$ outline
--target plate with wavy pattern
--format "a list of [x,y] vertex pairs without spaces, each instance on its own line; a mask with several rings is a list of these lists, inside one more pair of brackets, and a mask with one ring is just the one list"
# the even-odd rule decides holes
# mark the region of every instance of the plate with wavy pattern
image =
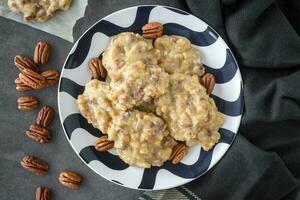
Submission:
[[[107,16],[97,22],[84,33],[75,44],[68,55],[62,70],[58,91],[58,103],[60,119],[66,136],[73,149],[85,164],[102,177],[119,185],[135,189],[156,190],[171,188],[187,183],[199,177],[212,168],[223,156],[229,148],[235,138],[240,122],[244,105],[242,80],[237,63],[230,49],[216,31],[200,19],[184,11],[169,7],[163,6],[135,6],[118,11]],[[224,123],[220,130],[221,138],[219,142],[214,148],[209,151],[202,150],[200,145],[195,146],[190,149],[188,154],[178,165],[172,165],[168,160],[162,167],[152,167],[148,169],[144,169],[130,166],[121,160],[113,150],[106,152],[98,152],[94,149],[93,145],[96,139],[102,135],[100,131],[96,129],[83,118],[76,105],[76,97],[83,92],[85,83],[92,79],[87,66],[88,61],[94,57],[98,57],[105,48],[108,40],[112,36],[122,32],[128,31],[141,33],[141,27],[151,21],[158,21],[162,23],[164,27],[164,34],[169,34],[185,36],[190,40],[194,47],[199,50],[203,64],[207,72],[214,74],[216,81],[216,85],[212,93],[212,97],[215,101],[218,108],[224,118]]]

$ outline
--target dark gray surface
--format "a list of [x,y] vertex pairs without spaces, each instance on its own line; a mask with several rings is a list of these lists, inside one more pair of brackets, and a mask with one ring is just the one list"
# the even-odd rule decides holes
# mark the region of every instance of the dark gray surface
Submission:
[[[41,102],[40,108],[44,105],[51,105],[57,110],[57,86],[40,90],[21,93],[16,91],[14,81],[19,72],[13,63],[13,58],[17,54],[32,56],[36,42],[43,40],[47,41],[51,46],[51,55],[49,64],[42,66],[42,70],[49,68],[54,68],[60,71],[64,61],[72,45],[72,44],[61,39],[30,27],[0,17],[0,44],[1,48],[0,52],[0,92],[1,96],[0,101],[0,193],[0,200],[35,199],[35,189],[39,186],[46,186],[52,189],[53,195],[53,199],[71,199],[75,200],[94,199],[134,199],[138,198],[140,191],[137,191],[118,186],[97,175],[84,164],[75,153],[69,144],[63,132],[57,112],[54,122],[49,126],[54,136],[52,141],[47,144],[40,144],[33,141],[24,134],[25,130],[34,122],[39,109],[32,111],[17,111],[16,98],[25,95],[35,95]],[[49,162],[50,168],[47,176],[37,176],[25,170],[20,166],[19,161],[23,156],[33,154]],[[60,171],[66,169],[71,169],[80,173],[84,179],[81,188],[75,191],[66,189],[61,186],[57,178]]]

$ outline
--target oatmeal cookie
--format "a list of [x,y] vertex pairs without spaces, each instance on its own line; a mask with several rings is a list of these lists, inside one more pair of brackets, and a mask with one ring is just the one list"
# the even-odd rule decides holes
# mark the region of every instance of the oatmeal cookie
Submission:
[[149,168],[152,166],[160,166],[167,160],[168,160],[172,152],[172,148],[177,144],[169,135],[169,133],[163,120],[153,114],[142,112],[135,110],[131,112],[125,112],[115,117],[110,125],[108,129],[108,134],[109,140],[114,141],[114,146],[119,156],[123,160],[128,164],[144,168]]
[[210,150],[220,138],[219,129],[223,123],[223,119],[221,113],[218,112],[213,100],[208,96],[204,87],[199,84],[198,77],[176,73],[170,76],[170,85],[169,92],[155,100],[156,114],[162,117],[167,124],[171,136],[180,141],[185,141],[188,146],[192,146],[199,143],[201,144],[204,150]]
[[148,66],[157,65],[157,62],[160,55],[159,50],[154,49],[151,40],[144,39],[143,37],[138,34],[130,32],[125,32],[114,36],[110,39],[109,43],[105,50],[103,54],[102,62],[105,68],[106,68],[111,79],[114,79],[114,75],[120,70],[137,61],[141,61]]
[[108,83],[102,82],[96,79],[93,79],[86,84],[83,94],[78,96],[77,100],[77,104],[80,112],[88,121],[90,123],[96,128],[97,128],[104,133],[107,133],[107,129],[113,117],[117,115],[120,112],[114,108],[113,103],[109,100],[107,96],[110,90],[110,87]]
[[134,107],[146,102],[151,101],[152,98],[158,97],[166,93],[169,85],[169,75],[165,72],[160,67],[156,66],[146,66],[143,62],[139,61],[134,63],[127,66],[122,72],[118,78],[110,81],[111,90],[109,94],[109,98],[117,105],[118,109],[125,110],[134,108]]
[[175,36],[173,35],[169,36],[165,35],[160,37],[155,40],[154,47],[160,51],[161,55],[159,59],[159,66],[163,68],[167,72],[171,74],[176,73],[183,73],[189,75],[196,75],[200,76],[204,74],[204,69],[201,63],[199,51],[191,46],[191,42],[187,38],[180,36]]
[[18,13],[23,13],[24,15],[24,20],[27,21],[34,20],[40,22],[46,21],[48,19],[53,16],[56,11],[59,10],[68,10],[72,0],[8,0],[8,5],[10,9],[11,10]]

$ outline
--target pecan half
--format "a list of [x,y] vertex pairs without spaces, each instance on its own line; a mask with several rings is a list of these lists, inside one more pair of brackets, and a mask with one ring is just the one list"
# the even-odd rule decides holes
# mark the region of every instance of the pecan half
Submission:
[[45,106],[39,111],[36,121],[37,124],[44,127],[48,127],[49,125],[52,121],[54,117],[54,109],[51,107],[49,106]]
[[50,200],[51,198],[51,193],[50,189],[43,187],[38,187],[36,190],[36,200]]
[[156,38],[161,36],[163,32],[163,27],[161,23],[157,22],[152,22],[145,24],[142,28],[142,32],[143,32],[142,36],[147,39],[156,39]]
[[17,78],[16,78],[14,82],[15,82],[16,86],[16,90],[21,92],[25,91],[29,91],[34,89],[24,83],[19,77]]
[[30,126],[29,130],[26,131],[26,135],[33,140],[40,143],[44,143],[48,142],[52,139],[52,135],[48,128],[42,127],[34,124]]
[[41,41],[39,42],[38,42],[35,48],[34,53],[34,63],[38,65],[42,64],[46,64],[48,61],[49,56],[50,52],[50,47],[48,43]]
[[38,71],[38,67],[35,64],[30,58],[26,57],[27,56],[16,55],[14,59],[14,63],[17,68],[22,72],[25,69],[30,69],[34,71]]
[[173,147],[171,157],[170,155],[170,159],[172,163],[172,164],[176,164],[180,162],[188,152],[188,148],[186,144],[184,143],[178,143],[177,145]]
[[108,138],[108,136],[106,135],[99,137],[96,141],[94,145],[95,149],[98,151],[102,152],[112,149],[114,147],[114,143],[113,141],[109,141]]
[[58,71],[54,70],[47,70],[41,73],[41,74],[44,78],[45,76],[46,81],[46,85],[48,86],[56,84],[58,82],[60,75],[60,73]]
[[27,69],[27,68],[23,70],[22,73],[19,74],[19,78],[27,85],[35,89],[39,89],[43,87],[45,87],[44,86],[46,82],[46,78],[41,75],[38,73],[30,69]]
[[103,80],[105,80],[107,73],[107,72],[103,65],[102,64],[101,60],[98,58],[93,58],[89,61],[88,68],[89,66],[89,70],[91,74],[94,79]]
[[72,189],[78,189],[80,186],[82,179],[80,175],[75,172],[71,171],[64,171],[59,174],[59,178],[58,178],[60,183],[67,188]]
[[48,169],[48,164],[44,161],[36,157],[32,156],[24,156],[20,163],[22,167],[33,173],[37,175],[45,175]]
[[26,111],[33,110],[38,107],[38,99],[36,97],[30,96],[26,96],[22,97],[19,97],[17,100],[18,105],[18,109],[21,110]]
[[207,73],[203,75],[200,79],[200,83],[206,88],[208,96],[209,95],[210,95],[214,88],[215,84],[215,79],[214,75],[210,74],[211,73]]

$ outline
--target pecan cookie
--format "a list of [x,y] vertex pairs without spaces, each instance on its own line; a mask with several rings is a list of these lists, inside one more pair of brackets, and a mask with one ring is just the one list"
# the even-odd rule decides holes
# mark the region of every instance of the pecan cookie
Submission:
[[116,105],[121,110],[132,109],[133,107],[141,105],[142,103],[150,101],[153,98],[158,97],[166,93],[169,85],[169,75],[160,68],[161,67],[155,66],[150,67],[139,61],[127,66],[118,80],[112,80],[110,84],[111,86],[111,92],[109,93],[109,97]]
[[108,130],[108,136],[109,140],[114,141],[114,146],[119,156],[123,160],[128,164],[144,168],[148,168],[152,166],[161,166],[165,161],[169,159],[172,152],[172,148],[177,144],[169,135],[166,125],[162,119],[158,117],[153,114],[146,113],[139,111],[135,110],[131,112],[126,112],[119,115],[114,118]]
[[170,88],[168,93],[160,97],[155,100],[156,109],[156,113],[164,119],[168,126],[171,136],[180,141],[185,141],[188,146],[192,146],[201,143],[203,150],[210,150],[220,138],[219,129],[223,123],[223,118],[220,112],[219,113],[213,100],[208,95],[205,88],[199,83],[197,76],[191,76],[175,73],[177,74],[170,75]]
[[135,33],[129,32],[125,32],[114,36],[109,41],[108,45],[103,54],[102,62],[105,68],[108,72],[108,76],[112,79],[118,74],[119,70],[123,70],[127,66],[137,61],[141,61],[147,65],[157,65],[160,55],[159,51],[153,48],[152,41],[144,38],[140,35]]
[[11,10],[18,13],[23,13],[24,15],[24,20],[27,21],[32,21],[30,20],[41,22],[45,21],[54,15],[54,13],[58,10],[68,10],[72,0],[21,0],[8,0],[8,5],[10,9]]
[[77,104],[80,112],[88,121],[90,123],[96,128],[100,129],[104,133],[106,133],[109,124],[112,118],[117,115],[119,111],[114,107],[112,102],[108,98],[108,94],[110,90],[110,87],[108,83],[102,82],[96,79],[93,79],[86,84],[85,89],[83,94],[78,96],[77,100]]
[[181,36],[176,36],[172,35],[170,36],[164,35],[156,39],[154,43],[154,47],[159,50],[161,55],[159,59],[159,66],[163,68],[167,72],[171,74],[176,73],[181,73],[189,75],[196,75],[200,76],[204,73],[204,69],[201,63],[200,55],[198,50],[191,46],[191,42],[186,38]]

